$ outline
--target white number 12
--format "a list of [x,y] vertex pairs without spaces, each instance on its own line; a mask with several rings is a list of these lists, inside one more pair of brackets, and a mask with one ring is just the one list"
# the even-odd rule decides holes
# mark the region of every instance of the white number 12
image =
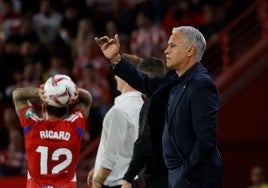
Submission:
[[[69,149],[65,148],[58,148],[52,153],[51,160],[56,161],[60,160],[59,159],[59,156],[64,155],[66,156],[66,159],[52,168],[52,174],[56,174],[70,165],[72,161],[72,153]],[[44,175],[48,173],[48,147],[44,146],[37,146],[39,147],[35,150],[39,153],[40,153],[40,174]]]

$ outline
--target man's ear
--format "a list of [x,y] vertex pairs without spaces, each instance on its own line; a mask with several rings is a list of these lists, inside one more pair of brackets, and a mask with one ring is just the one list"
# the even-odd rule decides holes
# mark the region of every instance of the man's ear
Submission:
[[190,46],[188,49],[187,56],[189,57],[193,56],[194,53],[196,49],[195,50],[195,46]]

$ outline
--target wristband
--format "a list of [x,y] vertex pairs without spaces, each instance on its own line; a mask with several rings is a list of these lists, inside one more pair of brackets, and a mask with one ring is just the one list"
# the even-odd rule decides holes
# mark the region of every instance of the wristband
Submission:
[[98,183],[103,184],[103,183],[105,180],[105,178],[101,177],[97,175],[97,176],[93,178],[93,182],[94,181]]

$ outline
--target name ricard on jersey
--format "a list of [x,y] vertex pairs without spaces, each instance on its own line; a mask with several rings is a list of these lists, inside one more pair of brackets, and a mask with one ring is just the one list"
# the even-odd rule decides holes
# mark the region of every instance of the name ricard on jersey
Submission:
[[41,131],[39,132],[41,140],[42,139],[52,139],[63,140],[68,141],[70,139],[71,135],[69,132],[61,131],[43,130],[45,131]]

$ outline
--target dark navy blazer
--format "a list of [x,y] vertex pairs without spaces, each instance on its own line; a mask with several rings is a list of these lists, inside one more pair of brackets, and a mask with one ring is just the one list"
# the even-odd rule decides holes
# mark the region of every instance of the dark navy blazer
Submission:
[[[189,183],[198,188],[217,188],[221,187],[223,172],[223,166],[217,146],[217,120],[219,108],[219,95],[215,83],[201,63],[197,63],[192,67],[178,79],[178,77],[175,71],[169,71],[163,78],[149,78],[144,74],[136,70],[136,68],[124,59],[114,67],[113,72],[120,77],[125,80],[133,87],[150,97],[148,112],[148,120],[151,127],[152,146],[156,156],[161,158],[163,154],[167,166],[169,170],[169,180],[170,188],[183,188],[189,187]],[[171,89],[174,91],[175,97],[170,102],[170,93]],[[162,135],[163,137],[163,143],[167,143],[162,146]],[[167,110],[167,103],[171,103]]]

